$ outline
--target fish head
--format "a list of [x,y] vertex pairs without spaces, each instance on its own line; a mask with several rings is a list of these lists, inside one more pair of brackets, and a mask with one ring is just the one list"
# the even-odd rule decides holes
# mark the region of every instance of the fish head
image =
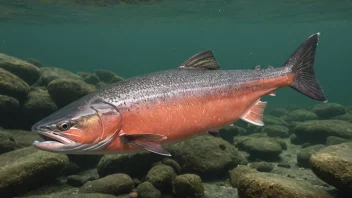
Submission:
[[119,132],[121,128],[121,116],[118,109],[115,106],[100,99],[93,99],[82,102],[77,101],[55,112],[32,126],[32,130],[38,133],[45,141],[40,142],[38,141],[33,142],[33,146],[39,149],[47,151],[69,154],[97,154],[112,142],[114,138]]

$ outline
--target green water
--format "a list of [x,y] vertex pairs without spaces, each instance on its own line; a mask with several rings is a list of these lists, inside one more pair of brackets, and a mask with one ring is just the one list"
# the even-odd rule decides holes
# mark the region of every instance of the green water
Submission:
[[[180,0],[176,1],[164,0],[149,4],[135,5],[116,5],[101,6],[78,4],[68,0],[61,1],[49,0],[20,0],[14,1],[2,0],[0,4],[0,53],[24,59],[31,57],[38,59],[45,65],[60,67],[74,72],[81,71],[91,72],[98,68],[111,70],[126,78],[137,75],[176,67],[193,54],[205,50],[213,50],[218,61],[223,69],[249,69],[256,65],[266,66],[271,65],[278,66],[282,65],[299,44],[316,31],[321,33],[315,64],[318,77],[330,102],[349,104],[352,99],[352,93],[350,93],[352,52],[352,1],[312,0],[301,1],[293,0],[278,1],[268,0],[264,1],[196,0],[192,1]],[[269,107],[286,106],[290,104],[311,105],[318,103],[288,88],[277,91],[277,96],[269,99]]]

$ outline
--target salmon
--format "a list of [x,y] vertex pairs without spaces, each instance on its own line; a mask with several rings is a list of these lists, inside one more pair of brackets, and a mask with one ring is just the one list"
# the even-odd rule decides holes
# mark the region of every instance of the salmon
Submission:
[[31,129],[43,137],[45,141],[32,143],[36,148],[52,152],[58,152],[70,154],[99,154],[133,152],[140,150],[145,150],[170,157],[169,152],[163,148],[164,144],[176,143],[198,135],[209,133],[214,135],[220,129],[241,119],[255,125],[263,126],[263,112],[268,102],[260,101],[263,96],[270,95],[274,96],[277,89],[285,87],[290,87],[314,100],[328,102],[314,71],[314,62],[320,33],[315,33],[304,41],[281,67],[264,69],[257,66],[253,69],[241,70],[221,70],[219,64],[216,60],[212,51],[203,51],[193,56],[176,68],[147,74],[131,78],[112,84],[83,97],[52,114],[35,124]]

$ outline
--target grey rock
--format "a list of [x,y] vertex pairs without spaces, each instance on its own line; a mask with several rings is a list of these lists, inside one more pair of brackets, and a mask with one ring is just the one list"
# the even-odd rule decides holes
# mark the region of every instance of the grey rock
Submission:
[[39,78],[41,73],[39,69],[35,66],[27,62],[11,56],[8,56],[4,54],[0,54],[0,68],[2,68],[14,74],[23,80],[30,85],[34,84]]
[[304,141],[316,144],[323,144],[326,142],[326,138],[330,136],[334,136],[348,139],[352,139],[352,123],[340,120],[317,120],[315,121],[309,121],[302,123],[298,124],[293,130],[296,135],[299,139],[304,140]]
[[351,193],[352,191],[352,142],[347,142],[349,143],[344,143],[336,145],[329,146],[320,150],[312,155],[311,158],[310,163],[312,167],[313,172],[321,179],[327,183],[341,190],[342,191]]
[[156,188],[162,191],[165,191],[171,189],[172,183],[176,176],[174,169],[169,166],[162,164],[161,164],[153,167],[149,170],[146,176],[146,181],[148,181],[153,184]]
[[310,168],[310,159],[312,154],[325,147],[323,146],[325,145],[313,145],[315,146],[310,146],[301,150],[297,155],[297,164],[302,167],[309,168]]
[[198,198],[203,197],[204,193],[204,189],[201,178],[197,175],[193,174],[184,174],[176,177],[172,184],[173,186],[173,190],[174,194],[178,197],[191,197]]
[[138,186],[136,189],[139,198],[159,198],[161,197],[161,193],[158,189],[154,187],[152,183],[148,182],[144,182],[139,185]]
[[298,180],[287,177],[281,176],[276,174],[266,173],[252,173],[241,176],[238,185],[238,196],[243,197],[251,198],[258,197],[266,198],[273,197],[308,197],[312,198],[316,197],[325,198],[330,198],[335,197],[327,192],[321,189],[315,187],[310,183],[306,181]]
[[133,180],[128,175],[120,173],[109,175],[108,176],[92,181],[90,181],[86,183],[79,189],[79,193],[99,193],[116,195],[120,195],[122,194],[131,192],[133,188]]
[[335,116],[337,116],[342,115],[346,113],[346,111],[345,107],[339,104],[333,103],[327,103],[323,104],[319,104],[315,105],[313,109],[312,110],[319,118],[320,119],[329,119]]

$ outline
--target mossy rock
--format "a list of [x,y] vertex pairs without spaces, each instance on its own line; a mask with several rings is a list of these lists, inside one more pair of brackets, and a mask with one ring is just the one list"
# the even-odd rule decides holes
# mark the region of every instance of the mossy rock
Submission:
[[23,101],[26,97],[30,89],[29,85],[24,81],[15,75],[1,68],[0,69],[0,94],[2,95],[6,95],[14,98],[20,101]]

